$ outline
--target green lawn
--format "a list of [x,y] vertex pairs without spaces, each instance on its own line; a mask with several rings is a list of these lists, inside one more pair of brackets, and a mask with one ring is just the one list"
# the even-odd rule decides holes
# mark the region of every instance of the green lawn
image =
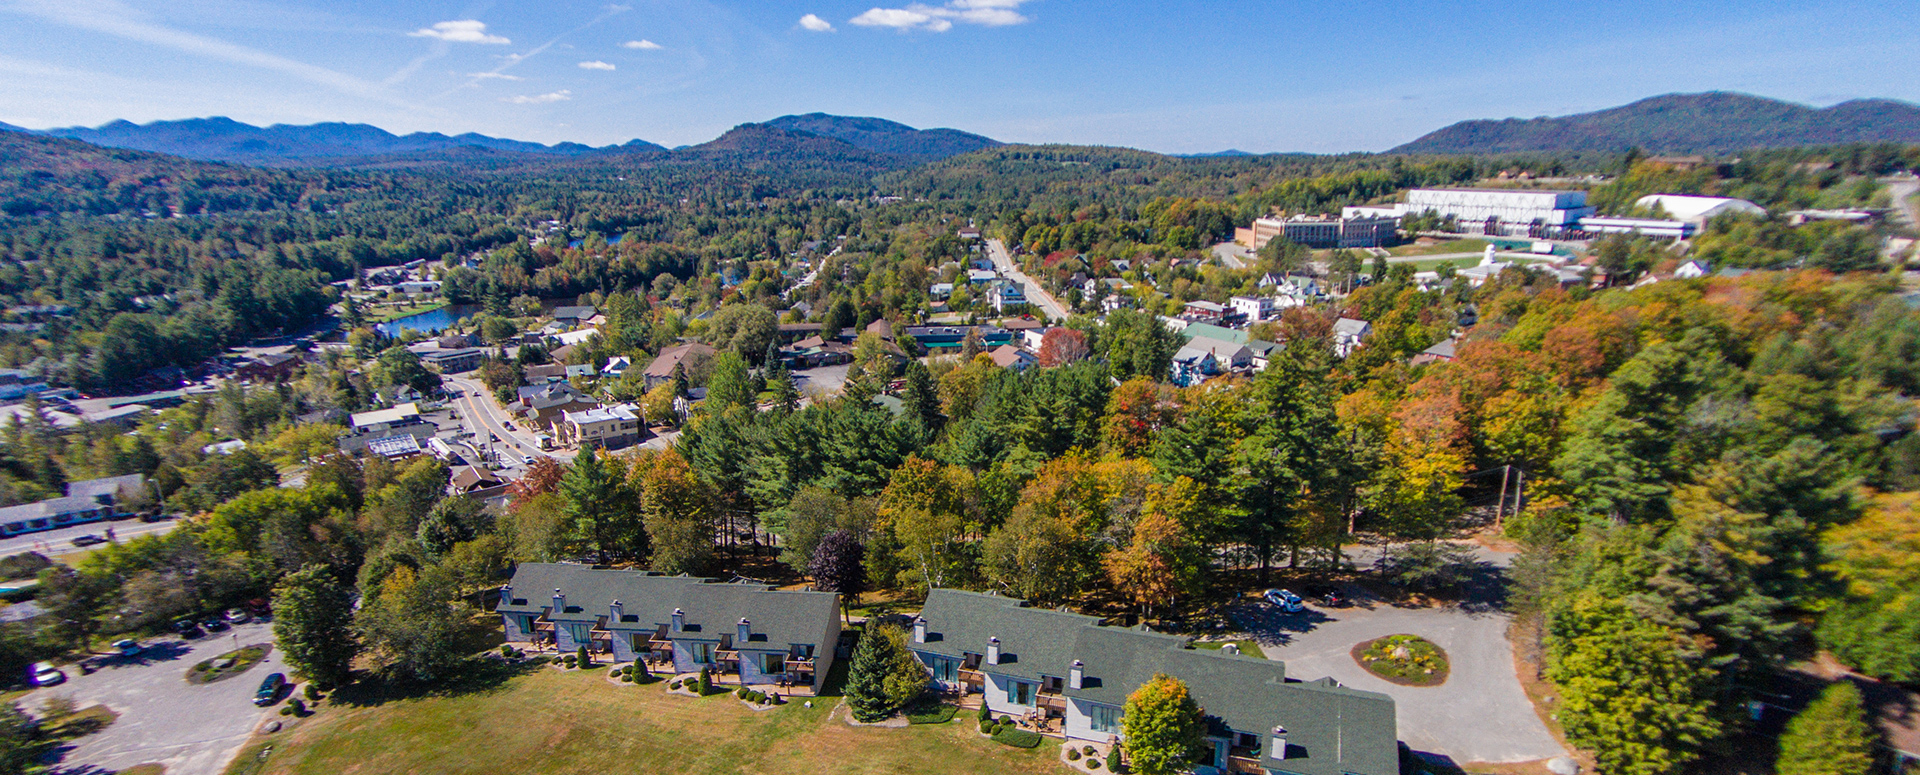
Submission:
[[[568,672],[536,667],[496,685],[454,695],[395,699],[384,703],[327,707],[283,737],[258,739],[244,748],[228,773],[355,775],[428,772],[450,774],[626,772],[719,773],[925,773],[931,775],[986,775],[990,773],[1045,773],[1059,768],[1057,744],[1050,741],[1033,750],[1014,749],[979,737],[970,724],[959,722],[898,728],[854,728],[828,716],[840,699],[822,698],[809,710],[797,700],[768,712],[752,712],[727,693],[700,699],[666,695],[663,684],[610,686],[603,671]],[[274,747],[264,761],[258,759],[263,743]]]
[[1264,652],[1256,641],[1249,639],[1244,640],[1205,642],[1197,642],[1193,644],[1195,648],[1202,649],[1219,650],[1227,643],[1231,642],[1237,645],[1243,655],[1261,658],[1265,658]]
[[1443,241],[1428,245],[1407,244],[1388,249],[1389,254],[1396,257],[1484,251],[1488,243],[1482,239],[1463,239],[1459,240]]
[[1437,270],[1439,266],[1451,264],[1457,268],[1476,266],[1481,259],[1477,257],[1470,258],[1436,259],[1406,262],[1398,265],[1412,266],[1416,272]]

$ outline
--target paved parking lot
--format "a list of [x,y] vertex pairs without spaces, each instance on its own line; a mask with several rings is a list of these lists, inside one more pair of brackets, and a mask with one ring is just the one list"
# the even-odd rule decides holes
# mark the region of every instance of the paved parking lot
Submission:
[[[1567,755],[1534,711],[1516,676],[1512,648],[1506,637],[1509,617],[1480,598],[1461,605],[1424,608],[1397,608],[1366,595],[1362,589],[1349,588],[1353,603],[1341,609],[1312,606],[1300,613],[1286,614],[1262,603],[1247,603],[1234,611],[1234,620],[1260,643],[1268,658],[1286,661],[1289,677],[1308,680],[1330,675],[1345,686],[1387,694],[1395,699],[1399,737],[1416,751],[1451,758],[1456,764],[1525,762]],[[1450,660],[1450,678],[1441,686],[1420,688],[1399,686],[1373,676],[1353,660],[1350,651],[1355,644],[1400,632],[1419,635],[1443,647]],[[1506,557],[1483,552],[1483,575],[1495,582]]]
[[105,731],[78,740],[64,754],[56,771],[66,773],[106,773],[148,762],[162,763],[169,775],[217,775],[253,730],[279,708],[257,708],[250,702],[262,679],[271,672],[287,672],[276,651],[243,674],[208,685],[190,685],[183,679],[187,669],[197,662],[244,645],[272,642],[271,625],[255,622],[190,641],[171,639],[154,641],[148,652],[139,657],[113,660],[90,675],[82,675],[76,665],[62,668],[69,676],[67,683],[32,691],[21,704],[34,710],[51,695],[70,696],[80,708],[103,703],[120,715]]

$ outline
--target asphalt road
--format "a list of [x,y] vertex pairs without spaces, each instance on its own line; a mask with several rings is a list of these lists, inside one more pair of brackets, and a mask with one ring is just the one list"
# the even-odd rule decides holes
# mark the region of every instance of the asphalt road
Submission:
[[149,761],[163,764],[168,775],[217,775],[256,728],[279,709],[254,707],[251,700],[265,675],[287,671],[276,650],[247,672],[212,684],[188,685],[183,676],[193,664],[244,645],[272,642],[271,625],[255,622],[190,641],[171,638],[154,641],[147,654],[132,658],[115,658],[91,675],[81,675],[77,666],[63,666],[70,679],[65,684],[34,690],[24,698],[23,705],[36,710],[49,696],[70,696],[79,708],[104,703],[120,717],[102,732],[78,740],[64,753],[55,771],[86,773],[116,771]]
[[467,429],[475,434],[472,441],[475,446],[485,448],[489,432],[500,439],[492,444],[494,449],[506,456],[512,465],[520,465],[521,456],[571,457],[540,449],[535,434],[517,423],[514,431],[505,427],[511,419],[503,409],[497,405],[483,383],[459,378],[445,378],[446,384],[461,392],[461,397],[451,402],[467,425]]
[[1021,283],[1025,288],[1029,301],[1041,309],[1051,320],[1064,321],[1069,317],[1065,307],[1039,284],[1019,270],[1003,242],[998,239],[988,239],[987,243],[989,256],[999,271]]
[[1915,197],[1920,195],[1920,178],[1908,175],[1906,176],[1884,178],[1880,182],[1888,187],[1895,220],[1900,221],[1909,229],[1920,229],[1920,202],[1916,202]]
[[70,526],[57,529],[0,539],[0,557],[32,551],[51,556],[91,550],[97,547],[77,547],[71,543],[72,539],[89,534],[104,536],[109,528],[113,529],[116,540],[122,541],[143,535],[161,534],[172,530],[177,524],[177,519],[145,524],[135,518]]
[[[1310,680],[1329,675],[1347,687],[1386,694],[1395,700],[1399,737],[1417,752],[1449,758],[1456,764],[1527,762],[1567,755],[1541,721],[1519,683],[1511,645],[1506,636],[1509,618],[1481,594],[1462,604],[1423,608],[1399,608],[1367,596],[1362,589],[1348,588],[1352,604],[1342,609],[1311,606],[1305,611],[1289,615],[1261,602],[1245,603],[1232,613],[1237,624],[1260,643],[1268,658],[1286,662],[1289,677]],[[1448,681],[1436,687],[1404,687],[1377,678],[1356,663],[1350,652],[1355,645],[1378,637],[1403,633],[1418,634],[1446,650],[1451,665]],[[1480,550],[1482,588],[1496,593],[1510,555]],[[1370,564],[1370,552],[1349,553],[1357,565]]]
[[1234,242],[1224,242],[1215,245],[1211,248],[1212,255],[1228,268],[1236,270],[1244,269],[1247,263],[1253,259],[1253,253],[1244,246]]

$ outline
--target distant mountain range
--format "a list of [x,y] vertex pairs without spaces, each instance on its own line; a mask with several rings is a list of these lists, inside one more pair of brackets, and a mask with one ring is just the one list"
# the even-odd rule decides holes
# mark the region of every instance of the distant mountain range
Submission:
[[1920,143],[1920,105],[1884,99],[1854,100],[1823,108],[1732,92],[1660,95],[1615,108],[1563,117],[1463,121],[1392,149],[1388,153],[1459,154],[1572,151],[1618,152],[1637,147],[1655,153],[1725,153],[1751,148],[1871,142]]
[[[641,140],[598,148],[576,143],[546,145],[469,133],[451,136],[438,133],[395,134],[367,124],[328,123],[258,127],[222,117],[135,124],[121,119],[95,128],[73,127],[36,131],[0,123],[0,129],[79,140],[100,146],[156,152],[204,161],[221,161],[267,166],[386,166],[458,160],[481,150],[510,155],[578,157],[602,154],[667,153],[667,148]],[[710,157],[717,152],[757,154],[802,153],[832,157],[855,153],[893,157],[892,162],[934,160],[1002,144],[989,138],[952,129],[921,130],[884,119],[815,114],[784,116],[763,124],[745,124],[708,143],[670,151]]]

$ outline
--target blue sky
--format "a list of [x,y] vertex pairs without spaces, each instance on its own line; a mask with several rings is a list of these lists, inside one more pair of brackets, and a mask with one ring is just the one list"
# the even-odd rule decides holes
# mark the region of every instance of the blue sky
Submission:
[[223,115],[251,123],[365,122],[393,131],[469,132],[545,142],[619,143],[635,137],[671,146],[702,142],[739,123],[810,111],[885,117],[920,127],[950,126],[1010,141],[1123,145],[1165,152],[1382,150],[1459,119],[1560,114],[1603,108],[1664,92],[1727,89],[1822,105],[1860,96],[1920,101],[1913,65],[1920,20],[1909,2],[1415,2],[943,0],[875,4],[876,0],[623,0],[608,2],[429,2],[341,0],[0,0],[0,120],[33,128]]

